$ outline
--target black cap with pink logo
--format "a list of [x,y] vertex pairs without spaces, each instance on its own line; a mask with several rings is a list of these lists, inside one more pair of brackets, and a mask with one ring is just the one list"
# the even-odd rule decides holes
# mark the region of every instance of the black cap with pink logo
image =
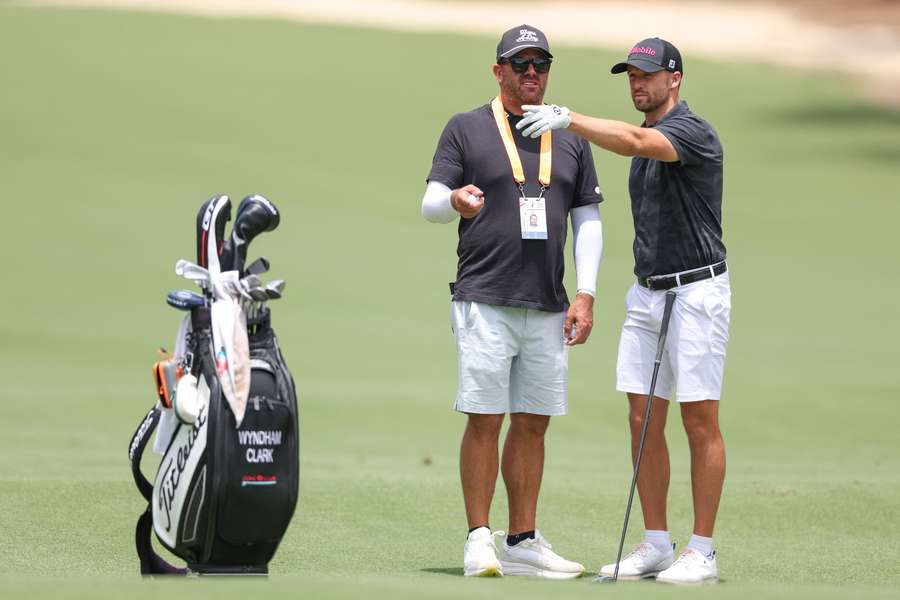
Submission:
[[683,66],[680,53],[676,47],[668,41],[656,37],[645,39],[637,43],[630,51],[626,61],[618,63],[611,68],[611,73],[616,74],[626,71],[629,65],[650,73],[665,70],[672,72],[678,71],[683,73]]

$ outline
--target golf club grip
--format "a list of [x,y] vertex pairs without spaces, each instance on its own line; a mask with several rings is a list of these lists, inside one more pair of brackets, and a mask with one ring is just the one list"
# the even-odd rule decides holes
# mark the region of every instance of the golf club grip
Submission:
[[667,334],[670,319],[676,297],[676,293],[671,290],[666,293],[664,310],[661,325],[657,347],[656,360],[657,364],[661,361],[664,350]]

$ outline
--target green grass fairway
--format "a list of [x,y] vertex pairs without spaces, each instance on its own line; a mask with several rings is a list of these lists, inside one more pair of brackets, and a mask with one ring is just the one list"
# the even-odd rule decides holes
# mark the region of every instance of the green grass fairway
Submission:
[[[900,114],[861,104],[840,78],[689,60],[683,96],[719,130],[727,153],[725,224],[734,297],[732,334],[722,412],[729,468],[716,536],[723,586],[689,592],[649,583],[600,588],[581,581],[466,580],[460,576],[465,524],[457,476],[457,451],[464,420],[451,411],[456,372],[446,287],[455,274],[455,227],[427,224],[419,216],[419,202],[437,137],[450,115],[486,102],[497,92],[490,74],[495,38],[390,33],[255,20],[220,20],[141,14],[0,7],[0,197],[2,201],[3,295],[0,305],[0,592],[4,598],[216,598],[547,598],[602,597],[895,598],[900,584],[900,385],[898,359],[900,272]],[[265,193],[283,209],[281,228],[255,242],[250,255],[271,258],[273,276],[288,280],[285,299],[274,306],[277,329],[301,394],[302,480],[299,510],[265,581],[142,581],[138,576],[132,529],[143,504],[130,479],[125,446],[153,397],[150,370],[158,345],[172,346],[178,315],[164,303],[165,292],[185,286],[172,270],[177,258],[192,258],[195,211],[210,194]],[[571,415],[552,424],[538,524],[560,552],[595,569],[614,558],[629,481],[624,397],[614,391],[615,353],[632,263],[626,158],[594,152],[604,192],[605,250],[593,338],[571,354]],[[623,79],[607,75],[615,54],[575,48],[557,41],[548,99],[581,111],[636,121]],[[691,525],[687,446],[677,417],[669,426],[673,468],[669,523],[678,542],[686,543]],[[505,529],[505,492],[499,484],[491,525]],[[642,524],[636,509],[629,539],[639,538]]]

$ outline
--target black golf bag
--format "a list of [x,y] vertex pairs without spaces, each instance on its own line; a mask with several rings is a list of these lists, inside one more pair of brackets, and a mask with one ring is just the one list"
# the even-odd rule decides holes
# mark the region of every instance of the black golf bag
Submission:
[[[299,435],[298,406],[294,380],[286,365],[270,322],[270,311],[264,308],[248,321],[250,360],[250,393],[240,428],[222,390],[215,366],[209,306],[203,305],[190,308],[190,331],[186,337],[185,370],[197,378],[200,409],[193,423],[178,421],[152,484],[139,468],[144,449],[160,421],[163,409],[159,404],[148,412],[133,436],[128,452],[136,485],[149,504],[136,524],[135,541],[142,574],[264,574],[293,516],[299,490]],[[152,532],[166,549],[187,562],[188,569],[174,568],[154,552],[151,541]]]

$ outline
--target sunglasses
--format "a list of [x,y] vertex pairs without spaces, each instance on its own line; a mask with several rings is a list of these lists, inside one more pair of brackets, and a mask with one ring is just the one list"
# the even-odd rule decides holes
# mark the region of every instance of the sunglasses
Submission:
[[552,61],[550,58],[511,58],[502,60],[501,63],[508,63],[514,72],[519,73],[523,73],[527,72],[529,65],[534,67],[535,72],[543,74],[549,72]]

